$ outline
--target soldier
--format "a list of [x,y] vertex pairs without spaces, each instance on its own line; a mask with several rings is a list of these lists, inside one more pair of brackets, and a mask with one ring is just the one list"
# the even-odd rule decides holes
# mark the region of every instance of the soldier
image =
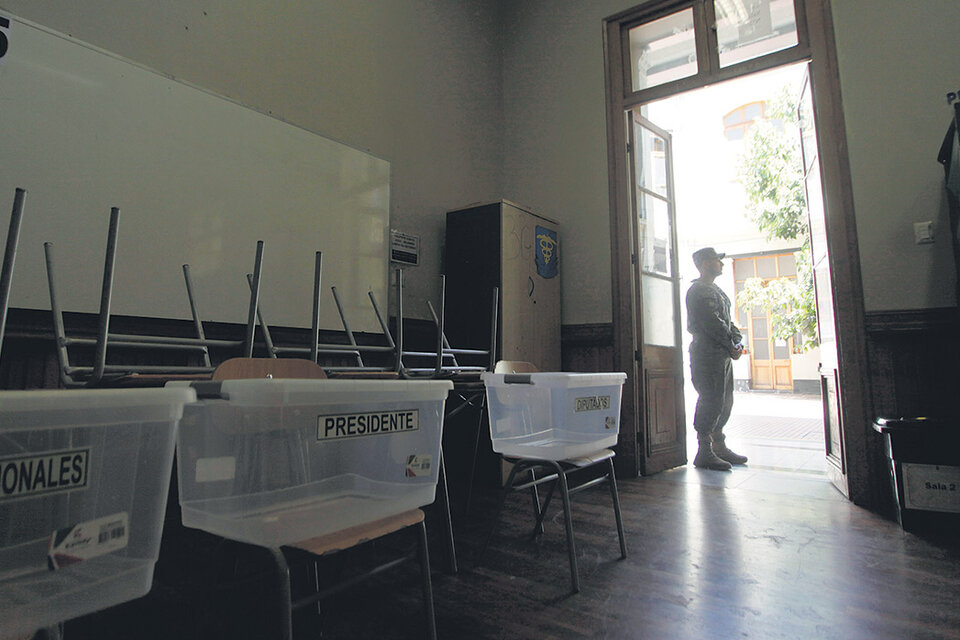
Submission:
[[735,453],[727,448],[722,430],[731,413],[734,387],[732,360],[741,357],[743,350],[742,335],[731,319],[731,304],[729,299],[714,281],[722,272],[724,255],[709,247],[693,252],[693,261],[702,276],[691,284],[686,296],[688,329],[693,335],[690,351],[692,382],[699,395],[694,417],[694,427],[697,433],[699,448],[694,460],[695,467],[717,470],[730,470],[732,464],[745,464],[748,458]]

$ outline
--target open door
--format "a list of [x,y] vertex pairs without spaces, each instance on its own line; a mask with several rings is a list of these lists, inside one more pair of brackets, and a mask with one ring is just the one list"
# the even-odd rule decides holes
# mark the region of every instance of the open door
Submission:
[[813,268],[820,353],[819,373],[823,408],[824,436],[827,472],[832,481],[843,494],[849,497],[849,487],[845,463],[842,397],[839,391],[839,364],[832,288],[829,267],[829,255],[817,140],[809,75],[809,70],[804,81],[798,105],[798,117],[801,133],[806,199],[810,231],[811,259]]
[[628,150],[632,198],[632,218],[631,239],[633,274],[634,373],[637,411],[640,417],[640,473],[647,475],[686,463],[685,417],[683,397],[683,371],[680,296],[670,134],[642,117],[639,108],[627,111]]

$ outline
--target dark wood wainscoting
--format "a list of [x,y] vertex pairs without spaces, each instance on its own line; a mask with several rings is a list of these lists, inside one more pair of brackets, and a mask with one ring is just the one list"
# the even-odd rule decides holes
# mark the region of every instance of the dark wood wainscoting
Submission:
[[561,329],[561,354],[562,370],[570,372],[606,372],[613,371],[614,353],[614,336],[612,323],[563,325]]
[[[955,307],[923,310],[868,312],[865,317],[870,396],[873,417],[902,417],[919,416],[956,418],[960,430],[960,411],[956,399],[960,389],[960,317]],[[893,497],[887,478],[887,462],[880,433],[870,433],[867,438],[870,473],[878,492],[876,504],[889,515],[894,511]]]

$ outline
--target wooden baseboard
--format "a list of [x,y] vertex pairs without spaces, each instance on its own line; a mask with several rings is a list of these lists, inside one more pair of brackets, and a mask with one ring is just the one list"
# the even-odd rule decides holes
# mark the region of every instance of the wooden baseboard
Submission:
[[960,314],[957,307],[930,308],[929,309],[874,311],[865,313],[865,327],[868,334],[892,332],[919,331],[925,331],[960,327]]

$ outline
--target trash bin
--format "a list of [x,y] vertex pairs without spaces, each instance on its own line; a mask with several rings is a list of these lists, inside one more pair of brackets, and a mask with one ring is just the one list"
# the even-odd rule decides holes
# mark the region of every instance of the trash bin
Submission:
[[915,417],[907,418],[881,418],[875,420],[874,429],[884,435],[892,489],[894,493],[898,521],[905,531],[938,535],[960,532],[960,423],[940,418]]

